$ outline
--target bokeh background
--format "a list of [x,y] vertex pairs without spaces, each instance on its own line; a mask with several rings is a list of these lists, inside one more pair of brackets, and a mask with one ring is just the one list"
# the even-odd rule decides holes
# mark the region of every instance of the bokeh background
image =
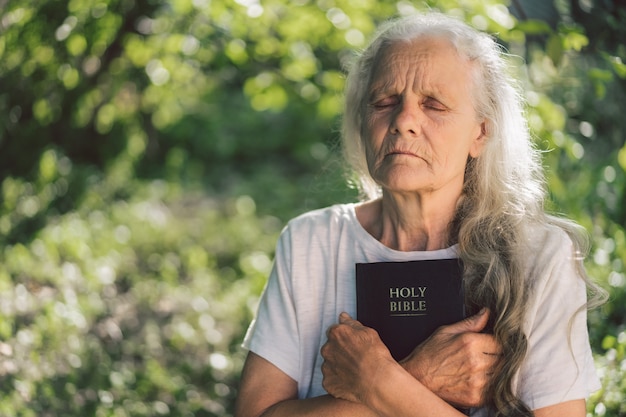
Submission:
[[511,61],[527,92],[527,113],[538,147],[543,150],[551,197],[547,209],[573,217],[589,231],[591,246],[586,268],[611,294],[610,302],[590,314],[590,334],[603,388],[589,401],[589,415],[626,416],[626,233],[626,9],[622,0],[463,0],[459,1],[355,0],[0,0],[0,416],[231,416],[244,353],[239,347],[271,266],[276,237],[288,219],[307,210],[359,198],[344,174],[337,143],[345,64],[384,19],[430,8],[450,13],[495,36],[513,55]]

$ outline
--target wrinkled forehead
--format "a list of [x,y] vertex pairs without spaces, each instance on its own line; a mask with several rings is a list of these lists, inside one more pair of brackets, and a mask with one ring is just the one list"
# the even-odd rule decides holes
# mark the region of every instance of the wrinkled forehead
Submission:
[[441,37],[423,36],[408,41],[404,40],[387,41],[383,42],[373,61],[368,80],[368,91],[384,88],[397,83],[409,82],[418,83],[413,87],[425,87],[437,89],[444,88],[449,84],[457,84],[460,80],[467,88],[471,88],[474,83],[472,79],[474,70],[472,63],[468,58],[459,52],[450,40]]

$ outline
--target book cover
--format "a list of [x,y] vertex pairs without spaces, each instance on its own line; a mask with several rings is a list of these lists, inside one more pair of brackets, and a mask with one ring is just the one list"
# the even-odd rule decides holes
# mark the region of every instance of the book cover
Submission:
[[357,314],[357,318],[363,325],[376,329],[394,358],[399,361],[411,353],[414,348],[430,336],[438,327],[456,322],[464,318],[464,298],[462,280],[462,264],[459,258],[402,262],[356,263]]

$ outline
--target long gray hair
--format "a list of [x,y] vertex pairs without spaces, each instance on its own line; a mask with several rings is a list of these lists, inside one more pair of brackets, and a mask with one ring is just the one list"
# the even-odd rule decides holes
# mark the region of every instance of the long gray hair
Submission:
[[[526,236],[530,229],[558,227],[569,234],[577,252],[587,252],[586,236],[575,223],[546,214],[544,209],[545,189],[540,154],[532,142],[525,116],[520,88],[509,71],[505,51],[492,37],[480,32],[453,18],[435,12],[402,18],[386,24],[349,70],[346,88],[346,106],[344,114],[342,135],[344,156],[352,170],[353,179],[366,198],[378,198],[382,191],[369,174],[362,137],[363,121],[368,89],[377,57],[381,50],[396,42],[412,42],[422,37],[434,37],[446,39],[454,46],[458,54],[472,63],[474,105],[478,118],[485,121],[487,141],[480,156],[468,160],[463,191],[450,230],[449,243],[458,243],[461,257],[465,265],[464,278],[467,309],[471,314],[483,306],[491,308],[493,332],[502,347],[504,358],[486,394],[488,405],[497,416],[533,416],[532,412],[514,393],[513,380],[526,354],[527,344],[523,324],[532,284],[524,275],[524,260]],[[587,277],[579,255],[578,270],[589,289],[602,293]]]

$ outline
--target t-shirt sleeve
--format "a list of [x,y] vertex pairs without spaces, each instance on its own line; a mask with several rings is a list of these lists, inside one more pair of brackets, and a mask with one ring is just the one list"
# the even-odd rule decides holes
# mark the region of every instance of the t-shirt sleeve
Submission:
[[299,367],[299,337],[293,298],[293,291],[291,279],[290,233],[288,225],[282,232],[277,244],[274,262],[268,281],[261,296],[256,316],[249,327],[242,346],[269,361],[293,379],[298,381]]
[[539,277],[535,293],[534,316],[527,321],[528,350],[526,359],[520,371],[519,388],[521,398],[532,410],[576,399],[585,399],[594,391],[600,388],[600,383],[595,370],[587,328],[586,299],[586,285],[577,272],[577,262],[574,258],[572,241],[564,235],[551,251],[554,257],[550,263],[551,267],[543,272],[543,276]]

